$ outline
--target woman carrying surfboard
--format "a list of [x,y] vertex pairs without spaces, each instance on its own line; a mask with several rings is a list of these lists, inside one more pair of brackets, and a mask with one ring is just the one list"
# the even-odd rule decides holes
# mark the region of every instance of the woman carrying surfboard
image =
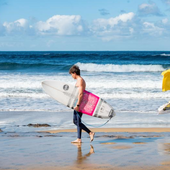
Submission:
[[83,97],[83,91],[85,90],[86,86],[85,80],[80,76],[80,70],[78,66],[76,65],[74,65],[70,68],[69,73],[71,74],[72,78],[76,79],[77,80],[76,84],[76,87],[80,88],[79,89],[78,100],[76,106],[74,107],[73,118],[73,122],[77,127],[77,138],[74,142],[73,140],[72,143],[80,143],[82,142],[81,138],[82,130],[86,131],[89,134],[91,142],[93,141],[95,133],[89,130],[81,121],[82,114],[83,113],[79,112],[79,107]]

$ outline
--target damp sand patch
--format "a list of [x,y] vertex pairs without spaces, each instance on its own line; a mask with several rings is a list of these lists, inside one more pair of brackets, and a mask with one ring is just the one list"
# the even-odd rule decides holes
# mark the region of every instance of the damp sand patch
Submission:
[[126,149],[131,149],[132,147],[133,146],[123,145],[119,145],[111,147],[113,149],[123,150]]
[[148,144],[145,142],[133,142],[133,144]]
[[100,144],[104,145],[113,145],[117,143],[114,142],[105,142]]

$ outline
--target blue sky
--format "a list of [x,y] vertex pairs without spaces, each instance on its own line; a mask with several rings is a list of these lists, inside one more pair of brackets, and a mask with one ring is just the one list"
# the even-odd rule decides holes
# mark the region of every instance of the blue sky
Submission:
[[131,51],[135,50],[146,51],[170,51],[170,0],[0,0],[0,51],[83,51],[81,50],[96,51],[106,50],[113,51]]

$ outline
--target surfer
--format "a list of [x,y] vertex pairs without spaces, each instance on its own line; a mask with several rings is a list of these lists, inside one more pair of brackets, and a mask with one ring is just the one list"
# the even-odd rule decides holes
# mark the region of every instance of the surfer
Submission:
[[73,140],[72,143],[80,143],[82,142],[81,137],[82,129],[88,133],[90,137],[91,142],[93,141],[95,133],[89,130],[81,121],[82,114],[83,113],[79,112],[79,107],[82,100],[83,94],[84,89],[85,91],[86,85],[85,81],[80,75],[80,70],[78,66],[76,65],[74,65],[70,68],[69,73],[71,74],[72,78],[73,78],[77,80],[76,84],[76,87],[80,88],[79,89],[78,100],[76,105],[74,109],[73,118],[73,122],[77,127],[77,138],[74,142]]

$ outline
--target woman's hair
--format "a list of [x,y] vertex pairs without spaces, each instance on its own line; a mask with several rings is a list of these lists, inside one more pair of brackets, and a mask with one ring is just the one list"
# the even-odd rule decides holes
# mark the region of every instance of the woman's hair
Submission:
[[69,74],[74,73],[76,73],[76,75],[80,75],[80,70],[78,66],[76,65],[74,65],[70,68],[69,73]]

